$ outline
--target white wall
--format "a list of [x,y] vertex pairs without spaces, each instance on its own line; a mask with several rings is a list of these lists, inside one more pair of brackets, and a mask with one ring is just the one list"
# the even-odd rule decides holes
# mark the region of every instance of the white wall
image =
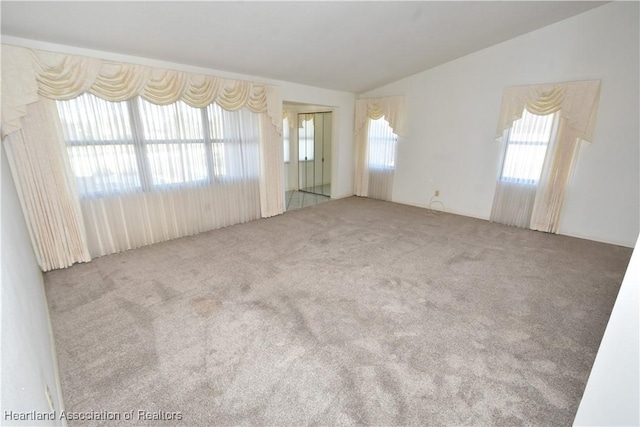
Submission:
[[[46,413],[51,411],[45,392],[45,386],[49,387],[55,409],[59,415],[62,403],[57,371],[57,363],[52,344],[51,331],[42,274],[37,264],[4,151],[2,148],[1,153],[1,273],[1,363],[0,367],[1,385],[0,425],[40,425],[32,421],[19,422],[5,419],[5,411],[24,412],[36,411]],[[60,421],[41,423],[41,425],[62,425]]]
[[277,85],[281,87],[283,101],[304,104],[328,106],[333,112],[333,127],[334,147],[332,167],[332,198],[341,198],[353,195],[354,171],[354,150],[353,129],[355,94],[260,77],[204,68],[134,56],[123,55],[110,52],[87,49],[8,36],[2,36],[2,43],[36,49],[98,58],[144,65],[148,66],[180,70],[187,72],[206,74],[227,78]]
[[574,422],[575,426],[640,426],[640,353],[639,349],[640,331],[640,319],[638,306],[640,302],[640,249],[637,243],[618,295],[591,372]]
[[633,247],[639,232],[639,79],[639,10],[637,2],[614,2],[404,79],[367,93],[361,97],[407,95],[407,138],[399,142],[393,201],[424,207],[437,189],[448,212],[489,219],[495,186],[501,146],[494,139],[503,90],[505,86],[590,79],[602,79],[601,98],[593,144],[583,145],[565,201],[560,224],[560,233]]

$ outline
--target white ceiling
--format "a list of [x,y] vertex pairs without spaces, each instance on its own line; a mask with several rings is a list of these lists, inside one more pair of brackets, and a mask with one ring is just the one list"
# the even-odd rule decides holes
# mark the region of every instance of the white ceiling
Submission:
[[345,91],[361,93],[599,6],[606,2],[575,1],[497,2],[154,2],[20,2],[1,1],[1,34],[18,37],[150,58]]

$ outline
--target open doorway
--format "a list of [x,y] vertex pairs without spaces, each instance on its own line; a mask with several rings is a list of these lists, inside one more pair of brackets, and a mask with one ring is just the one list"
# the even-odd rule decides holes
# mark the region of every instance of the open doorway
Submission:
[[317,112],[315,113],[298,113],[298,187],[300,191],[331,197],[331,154],[332,112]]
[[330,108],[318,106],[289,103],[285,102],[284,139],[285,161],[286,207],[288,211],[328,201],[331,197],[333,138],[333,113]]

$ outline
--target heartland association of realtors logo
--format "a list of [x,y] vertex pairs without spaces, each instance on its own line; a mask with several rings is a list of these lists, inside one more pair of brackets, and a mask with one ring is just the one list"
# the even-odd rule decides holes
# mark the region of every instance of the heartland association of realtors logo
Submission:
[[85,412],[57,411],[44,412],[36,411],[28,411],[24,412],[4,410],[4,421],[53,421],[57,420],[86,421],[179,421],[183,420],[183,414],[179,412],[137,410],[132,410],[123,412],[107,411],[83,411]]

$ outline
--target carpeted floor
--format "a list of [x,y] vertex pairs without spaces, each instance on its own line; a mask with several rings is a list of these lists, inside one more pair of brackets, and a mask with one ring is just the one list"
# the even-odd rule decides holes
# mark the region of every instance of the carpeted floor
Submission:
[[157,417],[180,411],[183,421],[148,421],[147,425],[356,425],[571,425],[631,253],[632,249],[504,226],[450,214],[431,215],[424,209],[354,197],[325,203],[278,216],[138,249],[46,274],[46,284],[67,411],[131,411],[145,410]]

